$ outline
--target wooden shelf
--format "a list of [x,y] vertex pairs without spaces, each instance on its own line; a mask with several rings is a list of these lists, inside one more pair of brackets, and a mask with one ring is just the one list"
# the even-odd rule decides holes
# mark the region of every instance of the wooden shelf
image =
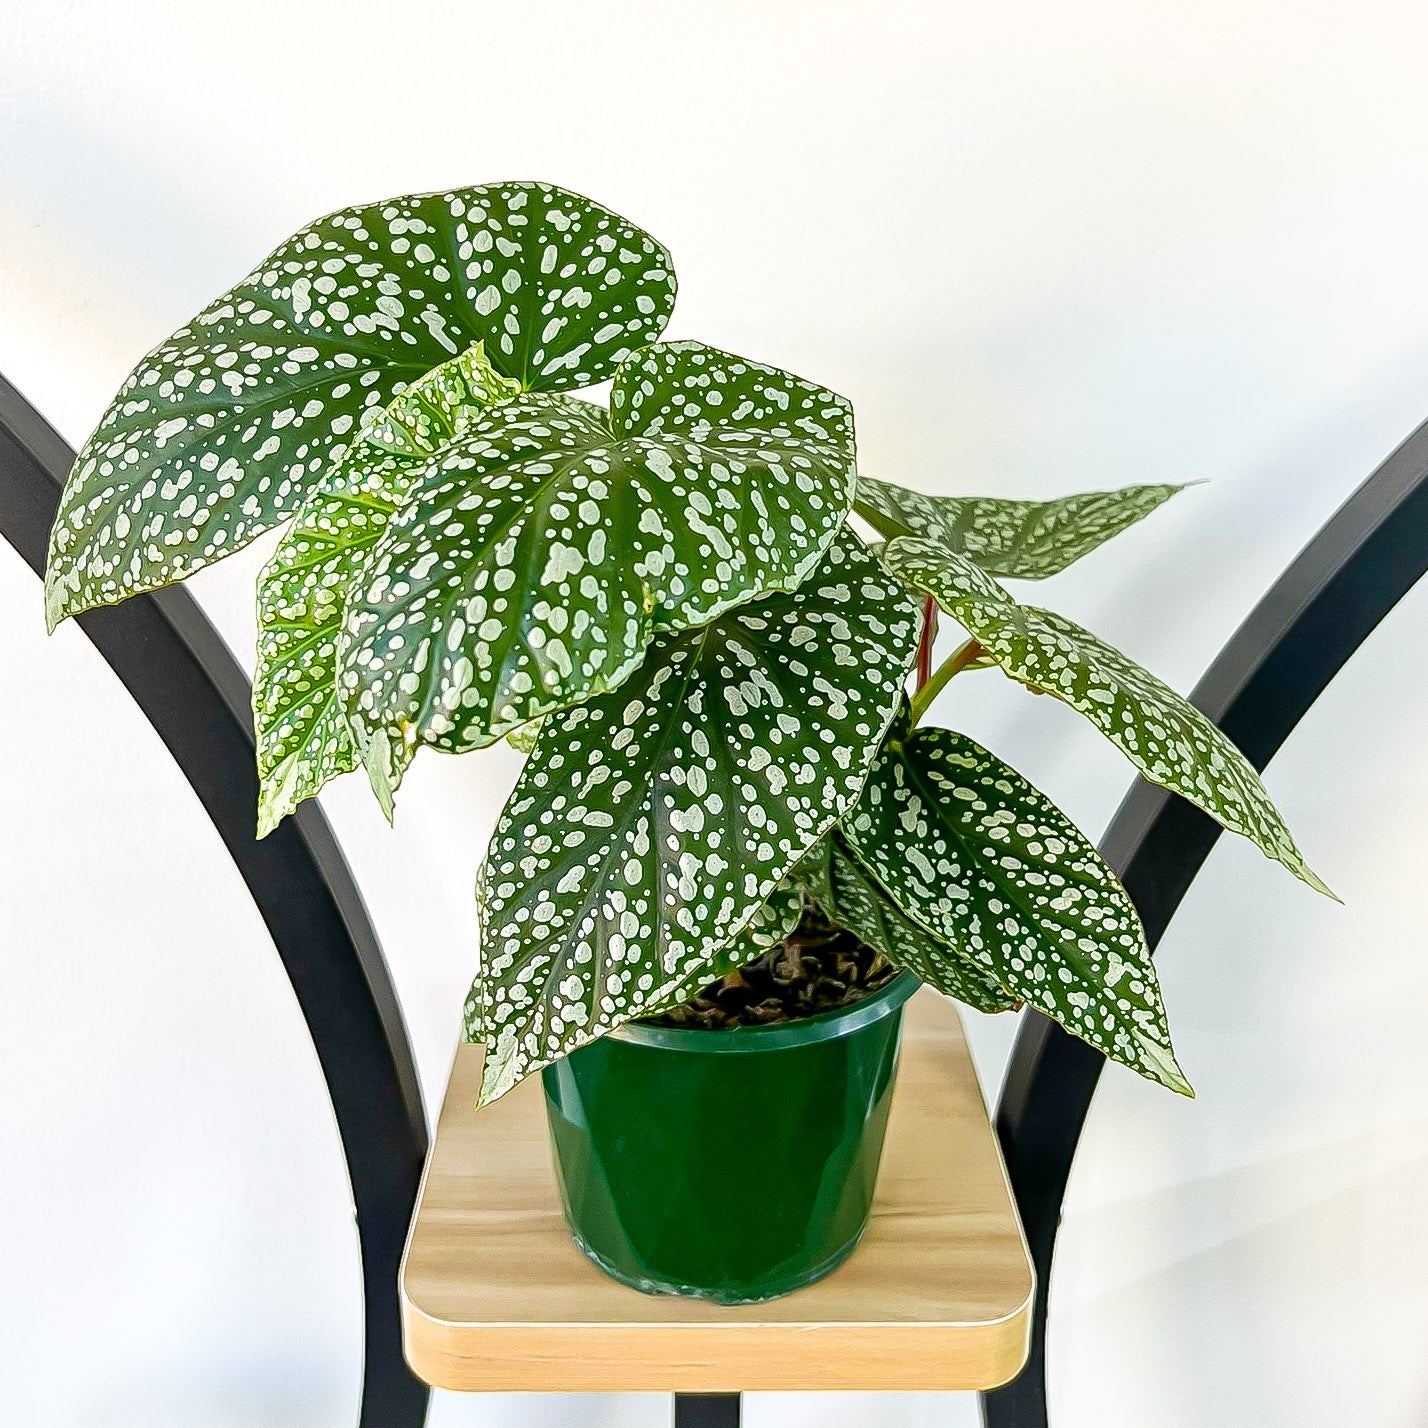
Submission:
[[565,1230],[551,1163],[541,1086],[534,1077],[479,1114],[473,1110],[480,1078],[480,1048],[459,1048],[402,1265],[401,1296],[405,1352],[413,1371],[434,1387],[459,1390],[552,1391],[966,1390],[991,1387],[1013,1378],[1026,1360],[1031,1313],[1033,1271],[957,1013],[952,1004],[924,989],[908,1004],[902,1056],[872,1219],[864,1241],[844,1265],[819,1283],[769,1303],[732,1308],[673,1297],[644,1295],[611,1281],[584,1258]]

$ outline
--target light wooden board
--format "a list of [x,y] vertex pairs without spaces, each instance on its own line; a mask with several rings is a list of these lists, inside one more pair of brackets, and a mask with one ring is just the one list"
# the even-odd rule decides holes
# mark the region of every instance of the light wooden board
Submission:
[[405,1351],[413,1370],[432,1386],[461,1390],[597,1391],[952,1390],[992,1387],[1015,1376],[1027,1354],[1034,1277],[957,1012],[951,1004],[925,989],[908,1004],[902,1055],[872,1219],[863,1242],[843,1266],[819,1283],[769,1303],[731,1308],[669,1296],[648,1296],[613,1282],[586,1260],[565,1232],[551,1163],[542,1092],[536,1076],[478,1114],[473,1110],[480,1078],[480,1049],[459,1048],[400,1274]]

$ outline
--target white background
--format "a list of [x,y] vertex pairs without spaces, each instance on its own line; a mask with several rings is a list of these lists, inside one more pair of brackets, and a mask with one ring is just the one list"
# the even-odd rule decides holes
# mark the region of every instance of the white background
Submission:
[[[407,191],[536,176],[591,193],[668,243],[682,282],[672,336],[695,336],[817,378],[854,399],[863,469],[931,490],[1040,495],[1140,481],[1210,479],[1045,594],[1186,690],[1269,582],[1347,493],[1428,411],[1428,18],[1418,5],[1269,0],[875,3],[256,4],[6,0],[0,11],[0,368],[77,444],[135,361],[296,227],[330,208]],[[0,549],[0,735],[4,770],[0,870],[0,1421],[38,1428],[321,1428],[354,1420],[360,1365],[359,1274],[340,1155],[316,1064],[272,948],[214,834],[151,731],[75,628],[44,638],[39,587],[12,552]],[[1190,1105],[1115,1071],[1104,1079],[1072,1188],[1053,1305],[1052,1398],[1056,1428],[1420,1426],[1428,1421],[1428,1145],[1423,892],[1428,796],[1428,591],[1406,600],[1275,763],[1269,781],[1345,909],[1318,900],[1245,847],[1218,850],[1160,958],[1182,1060],[1202,1095]],[[419,759],[390,832],[353,779],[323,798],[373,912],[406,1009],[429,1098],[439,1091],[472,958],[471,880],[518,756]],[[1127,785],[1125,765],[1068,711],[979,674],[957,682],[938,711],[990,743],[1098,833]],[[435,1397],[435,1428],[666,1423],[666,1399]],[[750,1425],[972,1424],[970,1397],[751,1397]],[[252,662],[251,582],[266,545],[197,578],[193,589],[245,662]],[[1006,1019],[973,1027],[984,1078],[994,1091],[1014,1026]]]

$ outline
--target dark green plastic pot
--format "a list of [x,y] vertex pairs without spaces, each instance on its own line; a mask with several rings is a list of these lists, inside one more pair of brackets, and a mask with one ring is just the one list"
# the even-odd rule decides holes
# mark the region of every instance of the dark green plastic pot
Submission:
[[878,992],[847,1008],[794,1022],[718,1031],[627,1025],[542,1072],[557,1170],[567,1223],[584,1252],[614,1278],[645,1292],[689,1295],[729,1304],[767,1300],[822,1278],[851,1253],[867,1224],[884,1137],[899,1046],[903,1005],[919,983],[905,971]]

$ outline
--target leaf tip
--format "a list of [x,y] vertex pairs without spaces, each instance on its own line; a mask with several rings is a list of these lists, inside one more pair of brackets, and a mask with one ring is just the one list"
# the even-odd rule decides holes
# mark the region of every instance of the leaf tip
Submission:
[[476,1109],[481,1109],[498,1099],[515,1086],[525,1073],[518,1063],[517,1039],[514,1029],[508,1026],[493,1043],[489,1038],[485,1043],[481,1084],[476,1103]]
[[379,730],[367,743],[363,753],[363,761],[372,790],[389,825],[394,824],[394,793],[397,782],[389,737],[385,730]]
[[260,784],[256,816],[256,839],[262,840],[271,834],[287,815],[295,811],[296,802],[283,796],[279,782],[272,771],[265,773],[260,763],[259,772]]
[[1276,849],[1273,856],[1302,882],[1313,890],[1325,896],[1338,905],[1343,906],[1345,902],[1312,869],[1297,848],[1291,845],[1287,854],[1282,854]]
[[58,583],[52,580],[47,572],[44,589],[45,599],[45,617],[47,634],[52,634],[68,615],[63,589]]
[[1314,890],[1325,896],[1339,906],[1345,906],[1344,900],[1306,865],[1301,876],[1302,880]]
[[1189,1099],[1195,1099],[1195,1091],[1182,1071],[1168,1041],[1163,1045],[1142,1034],[1135,1038],[1141,1055],[1135,1068],[1168,1089]]
[[1167,1073],[1162,1082],[1169,1090],[1190,1100],[1196,1100],[1196,1093],[1193,1087],[1172,1057]]

